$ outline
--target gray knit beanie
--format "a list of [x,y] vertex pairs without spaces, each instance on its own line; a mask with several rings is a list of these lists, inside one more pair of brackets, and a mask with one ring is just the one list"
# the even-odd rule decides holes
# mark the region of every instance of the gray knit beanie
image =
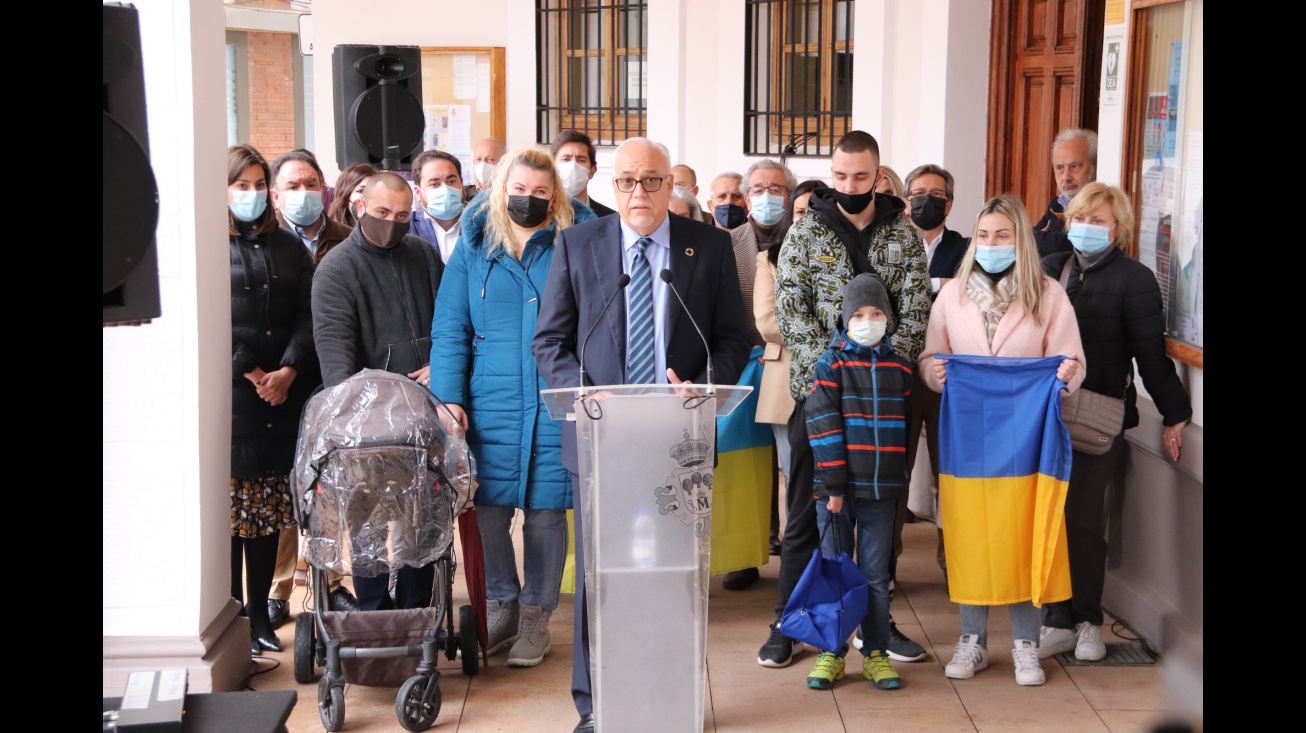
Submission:
[[853,278],[844,291],[842,315],[845,329],[850,318],[858,308],[869,305],[879,308],[888,318],[885,335],[894,333],[896,323],[893,307],[887,290],[878,276],[870,273],[862,273]]

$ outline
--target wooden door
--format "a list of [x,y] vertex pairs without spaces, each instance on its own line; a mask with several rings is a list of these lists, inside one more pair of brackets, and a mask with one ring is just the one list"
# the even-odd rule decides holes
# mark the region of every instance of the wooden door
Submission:
[[1075,126],[1096,130],[1103,24],[1105,0],[993,0],[987,171],[987,196],[1010,192],[1023,200],[1033,222],[1038,220],[1057,191],[1051,172],[1051,145],[1058,131]]

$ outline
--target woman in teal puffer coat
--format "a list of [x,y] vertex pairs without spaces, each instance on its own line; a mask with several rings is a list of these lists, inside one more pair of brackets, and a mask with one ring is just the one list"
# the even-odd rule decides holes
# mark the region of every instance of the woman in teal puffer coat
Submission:
[[[463,425],[477,464],[479,486],[475,500],[485,559],[490,655],[510,645],[508,666],[538,666],[550,649],[548,621],[557,604],[567,549],[566,510],[573,505],[569,475],[561,462],[560,427],[547,413],[539,392],[547,387],[538,374],[531,344],[558,231],[595,217],[587,206],[569,199],[548,155],[532,149],[522,149],[502,160],[489,191],[476,196],[462,216],[462,235],[441,282],[433,321],[430,387]],[[518,509],[523,510],[524,574],[519,582],[510,525]]]

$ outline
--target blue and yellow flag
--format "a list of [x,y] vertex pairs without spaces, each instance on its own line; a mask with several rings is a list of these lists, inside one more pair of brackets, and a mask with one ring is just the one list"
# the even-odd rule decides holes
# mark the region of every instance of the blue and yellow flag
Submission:
[[954,603],[974,605],[1003,605],[1032,600],[1035,606],[1071,598],[1064,511],[1072,454],[1069,436],[1060,415],[1060,383],[1055,374],[1064,357],[1022,358],[940,355],[946,362],[947,381],[942,394],[939,441],[940,501],[950,596]]
[[714,471],[710,568],[711,575],[766,565],[769,560],[770,509],[773,463],[773,435],[769,424],[757,423],[755,419],[763,368],[763,347],[754,347],[737,385],[753,387],[753,391],[728,416],[717,418],[716,445],[718,463]]

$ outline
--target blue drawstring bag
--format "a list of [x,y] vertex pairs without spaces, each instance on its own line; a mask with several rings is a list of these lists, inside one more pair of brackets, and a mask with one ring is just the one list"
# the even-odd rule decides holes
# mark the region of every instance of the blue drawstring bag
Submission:
[[[838,651],[869,612],[869,585],[864,575],[845,551],[832,558],[825,558],[818,547],[797,583],[786,606],[781,620],[780,631],[787,636],[799,640],[823,651]],[[835,547],[840,546],[838,535],[840,522],[832,524],[836,533]],[[828,514],[824,529],[830,529],[834,514]]]

